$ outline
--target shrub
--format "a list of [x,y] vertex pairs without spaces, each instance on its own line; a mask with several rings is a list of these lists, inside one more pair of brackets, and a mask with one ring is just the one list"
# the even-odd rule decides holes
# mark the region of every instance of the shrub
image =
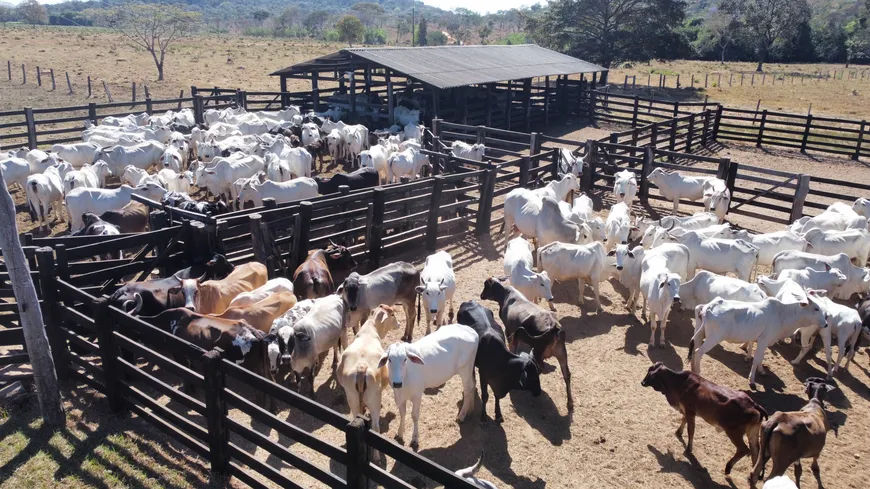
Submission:
[[364,43],[371,45],[381,45],[386,44],[387,40],[385,31],[382,29],[367,29],[364,35]]

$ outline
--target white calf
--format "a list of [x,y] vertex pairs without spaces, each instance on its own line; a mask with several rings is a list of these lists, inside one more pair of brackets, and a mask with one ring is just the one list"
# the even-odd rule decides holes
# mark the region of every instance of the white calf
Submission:
[[[798,356],[791,361],[791,365],[797,365],[809,351],[813,343],[814,338],[817,333],[822,337],[827,363],[827,374],[830,379],[839,369],[844,356],[846,357],[845,369],[848,370],[849,364],[853,359],[862,328],[862,322],[858,312],[854,309],[834,302],[815,291],[809,290],[807,294],[816,297],[819,303],[828,316],[829,327],[820,329],[817,324],[813,324],[799,329],[801,344],[801,350]],[[838,355],[836,363],[832,363],[831,344],[832,336],[836,336],[838,340]]]
[[637,246],[633,249],[629,249],[628,245],[620,244],[607,255],[616,257],[613,265],[617,271],[616,275],[620,283],[629,290],[629,295],[626,301],[626,306],[632,314],[636,308],[637,302],[640,291],[640,281],[642,273],[642,262],[645,251],[642,246]]
[[765,299],[767,295],[758,284],[754,284],[735,278],[718,275],[708,271],[700,271],[690,280],[680,286],[681,305],[683,309],[693,310],[698,304],[707,304],[717,297],[728,300],[744,302],[758,302]]
[[[805,251],[807,247],[807,241],[802,237],[789,230],[760,234],[751,233],[745,230],[736,231],[730,230],[726,232],[732,237],[736,239],[741,239],[755,246],[759,251],[758,265],[771,266],[773,259],[779,252],[790,250],[799,251]],[[730,238],[723,233],[712,236],[718,238]]]
[[704,191],[705,183],[717,177],[684,176],[677,172],[673,171],[667,171],[661,168],[656,168],[649,174],[647,178],[649,182],[657,186],[661,195],[667,199],[673,201],[673,212],[677,213],[680,199],[686,199],[692,201],[696,201],[704,198]]
[[[649,347],[655,346],[655,335],[657,327],[661,329],[659,346],[663,348],[666,342],[665,336],[668,318],[673,305],[680,303],[680,276],[663,267],[654,267],[642,272],[640,283],[640,291],[644,299],[644,311],[648,308],[651,332]],[[659,321],[656,326],[656,317]]]
[[775,256],[772,266],[773,273],[778,274],[787,269],[802,270],[807,267],[822,271],[832,268],[838,268],[847,278],[847,282],[839,287],[833,295],[837,298],[847,299],[856,293],[866,293],[870,288],[870,268],[857,267],[852,264],[848,256],[844,253],[828,256],[796,251],[784,251]]
[[729,209],[731,198],[731,193],[723,180],[717,178],[707,181],[704,186],[703,199],[706,212],[713,212],[722,221]]
[[115,189],[99,189],[77,188],[69,192],[65,198],[67,210],[70,220],[70,230],[74,232],[83,228],[82,214],[89,212],[99,215],[107,211],[121,209],[130,202],[133,193],[159,202],[166,192],[165,188],[153,183],[149,183],[135,188],[125,185]]
[[564,201],[571,191],[580,191],[580,183],[576,176],[572,174],[566,174],[559,180],[555,180],[548,183],[545,187],[533,191],[541,197],[548,196],[558,201]]
[[29,176],[25,185],[26,195],[29,206],[35,211],[40,227],[45,227],[46,230],[50,229],[47,218],[51,206],[55,211],[55,220],[59,221],[62,216],[64,190],[63,183],[65,177],[73,168],[67,161],[50,167],[44,173]]
[[182,172],[183,164],[183,160],[181,152],[175,145],[168,145],[161,156],[160,161],[163,168],[170,169],[178,173]]
[[541,269],[553,279],[559,281],[578,280],[579,294],[579,304],[585,305],[584,297],[585,284],[588,280],[593,289],[596,302],[596,311],[601,310],[599,284],[604,278],[604,269],[606,265],[606,253],[602,244],[596,242],[586,245],[580,245],[558,242],[554,242],[542,247],[539,252]]
[[395,343],[389,347],[378,363],[378,368],[388,366],[389,378],[393,387],[395,400],[398,407],[400,420],[396,438],[399,442],[403,443],[407,402],[412,401],[413,432],[410,445],[413,447],[419,445],[419,434],[418,427],[422,396],[425,389],[442,385],[457,374],[461,377],[463,388],[462,406],[456,419],[461,423],[473,407],[475,387],[474,380],[474,365],[479,339],[477,333],[468,326],[457,324],[446,325],[413,343]]
[[624,202],[629,208],[632,204],[638,189],[637,179],[635,173],[629,170],[624,170],[614,175],[613,199],[617,202]]
[[189,193],[190,191],[190,187],[193,183],[193,173],[190,171],[186,171],[182,173],[176,173],[173,169],[164,168],[158,172],[157,177],[161,180],[166,183],[166,190],[171,191]]
[[618,244],[627,244],[631,230],[630,209],[624,202],[618,202],[612,206],[605,222],[605,241],[608,251],[612,249]]
[[0,161],[0,168],[1,170],[8,189],[13,184],[17,184],[23,189],[25,189],[25,185],[31,173],[31,168],[28,162],[24,158],[14,157],[10,157]]
[[794,270],[792,269],[784,270],[778,274],[776,280],[773,280],[768,277],[758,277],[757,283],[763,287],[769,295],[776,295],[778,290],[786,280],[791,280],[804,288],[810,289],[823,290],[832,293],[848,281],[848,277],[838,269],[829,269],[821,271],[810,268],[806,268],[802,270]]
[[94,143],[83,142],[85,143],[61,144],[56,144],[51,147],[51,152],[56,154],[62,159],[70,163],[75,168],[79,168],[85,164],[93,163],[98,160],[97,155],[101,151],[101,147]]
[[376,145],[360,153],[360,159],[361,167],[369,167],[373,168],[378,172],[380,181],[382,183],[388,183],[387,178],[388,170],[387,165],[387,161],[389,157],[388,149],[381,145]]
[[102,159],[106,161],[109,165],[110,170],[115,174],[121,174],[125,168],[129,165],[145,170],[159,163],[166,149],[162,143],[155,141],[147,141],[147,142],[132,146],[116,146],[109,148],[103,148],[97,151],[93,161]]
[[98,161],[92,165],[88,164],[82,166],[81,170],[73,170],[69,172],[64,176],[63,185],[63,190],[64,196],[74,188],[101,188],[105,187],[106,178],[111,175],[111,173],[106,162],[102,161]]
[[246,202],[252,202],[255,207],[262,206],[262,200],[265,198],[274,198],[277,204],[314,198],[318,195],[318,189],[317,182],[311,178],[304,177],[291,180],[287,182],[275,182],[267,181],[260,183],[250,182],[240,193],[238,197],[240,206],[244,209]]
[[453,156],[476,161],[481,162],[485,154],[486,149],[484,144],[476,144],[470,145],[460,141],[454,141],[451,146],[451,152]]
[[453,321],[454,313],[453,297],[456,290],[456,283],[452,259],[449,253],[445,251],[441,251],[427,257],[424,267],[420,274],[421,285],[416,287],[416,292],[420,294],[425,304],[423,305],[426,319],[426,334],[429,334],[433,313],[435,317],[435,325],[439,329],[444,322],[444,314],[445,306],[449,301],[449,320]]
[[870,255],[870,234],[866,230],[856,229],[851,229],[843,231],[823,231],[819,229],[813,229],[806,232],[804,236],[806,240],[812,247],[811,252],[822,255],[835,255],[839,253],[845,253],[859,266],[865,266]]
[[688,231],[684,235],[676,236],[669,234],[667,240],[686,245],[690,252],[689,279],[694,276],[695,270],[699,268],[723,274],[729,272],[735,273],[740,280],[748,281],[752,271],[757,262],[758,254],[757,248],[742,240],[726,240],[715,238],[706,238],[697,231]]
[[540,273],[534,272],[531,244],[524,238],[520,236],[509,241],[507,245],[504,257],[504,271],[513,286],[531,301],[538,302],[541,298],[549,302],[551,310],[555,310],[551,288],[551,281],[549,275],[546,271]]
[[387,159],[387,183],[391,183],[398,182],[401,176],[409,176],[412,180],[422,175],[422,168],[430,164],[428,155],[422,154],[410,148],[401,152],[394,154]]

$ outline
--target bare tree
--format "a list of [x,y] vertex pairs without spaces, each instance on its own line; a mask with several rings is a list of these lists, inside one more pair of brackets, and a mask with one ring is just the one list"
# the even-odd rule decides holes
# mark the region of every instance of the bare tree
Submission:
[[107,25],[123,35],[131,45],[144,49],[151,54],[158,71],[158,81],[164,81],[164,66],[166,53],[170,45],[176,40],[195,29],[199,23],[201,17],[199,13],[184,10],[176,6],[163,4],[141,4],[134,3],[106,10],[99,10],[95,11],[96,20]]
[[16,215],[13,201],[9,193],[1,169],[0,172],[0,236],[0,246],[16,299],[20,316],[20,322],[32,367],[39,405],[45,423],[49,426],[56,428],[64,426],[65,418],[54,364],[35,288],[23,250],[18,240],[18,232],[15,220]]

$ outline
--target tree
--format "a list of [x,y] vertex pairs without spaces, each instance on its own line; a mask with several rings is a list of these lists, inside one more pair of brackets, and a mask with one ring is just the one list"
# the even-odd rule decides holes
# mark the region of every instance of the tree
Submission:
[[481,44],[486,44],[488,38],[492,35],[493,29],[493,21],[489,21],[486,25],[483,26],[479,29],[478,34]]
[[399,45],[401,36],[407,35],[410,31],[411,26],[406,16],[402,16],[398,18],[397,29],[397,33],[396,44]]
[[743,22],[747,29],[747,34],[755,46],[755,52],[757,64],[756,71],[763,72],[763,65],[768,59],[775,45],[784,43],[794,39],[800,32],[800,28],[810,18],[810,10],[807,0],[729,0],[723,3],[723,8],[742,16]]
[[[846,67],[855,59],[866,58],[870,58],[870,20],[865,19],[855,19],[846,24],[845,30],[846,38],[845,44],[846,48]],[[868,4],[868,11],[870,11],[870,4]]]
[[706,51],[715,48],[719,49],[720,60],[723,64],[725,62],[726,50],[739,36],[743,27],[738,17],[735,12],[719,9],[705,20],[701,26],[699,34],[694,44],[697,51]]
[[2,5],[0,5],[0,22],[9,22],[14,19],[15,15],[13,8]]
[[425,17],[421,17],[417,31],[417,39],[416,44],[419,46],[426,46],[428,43],[428,30],[427,23]]
[[353,5],[351,8],[366,28],[370,28],[380,24],[379,20],[385,13],[384,9],[379,4],[370,2],[363,2]]
[[158,71],[158,81],[164,81],[165,57],[169,46],[181,37],[194,31],[199,24],[201,17],[199,13],[185,10],[173,5],[157,4],[127,4],[126,6],[97,11],[100,21],[120,33],[133,46],[144,49],[151,54]]
[[683,21],[685,3],[681,0],[553,0],[546,9],[528,9],[526,14],[526,29],[532,40],[543,46],[596,62],[608,68],[614,63],[628,60],[645,61],[660,53],[656,51],[658,46],[672,44],[675,30]]
[[351,48],[354,42],[362,41],[365,32],[365,28],[362,23],[357,17],[350,15],[346,15],[338,21],[335,27],[338,32],[340,41],[347,41]]
[[329,16],[329,12],[322,10],[315,10],[307,15],[304,21],[304,26],[308,29],[312,36],[316,36],[322,33],[325,24]]
[[446,45],[448,41],[447,35],[443,32],[439,30],[431,31],[427,36],[427,45],[432,46],[439,46]]
[[27,0],[18,5],[17,9],[17,14],[21,21],[31,24],[44,24],[48,23],[48,12],[45,6],[39,4],[37,0]]
[[257,22],[261,23],[270,17],[270,12],[266,10],[260,9],[253,11],[252,16]]
[[295,6],[290,6],[285,9],[275,20],[274,26],[276,31],[283,32],[297,25],[300,16],[299,7]]

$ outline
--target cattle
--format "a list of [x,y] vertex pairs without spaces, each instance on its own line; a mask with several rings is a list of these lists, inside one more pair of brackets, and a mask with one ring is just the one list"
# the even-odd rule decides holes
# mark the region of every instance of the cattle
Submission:
[[280,317],[294,306],[297,301],[295,295],[291,292],[281,291],[270,295],[264,299],[255,303],[240,305],[231,305],[220,314],[210,314],[210,316],[219,317],[225,319],[243,319],[252,327],[264,333],[269,333],[273,324],[274,320]]
[[193,173],[189,171],[178,173],[171,169],[164,168],[159,171],[157,175],[162,181],[166,183],[166,189],[170,191],[186,193],[190,193],[190,188],[193,183]]
[[[119,228],[112,224],[102,220],[94,214],[86,213],[82,217],[85,227],[81,230],[71,234],[73,236],[116,236],[120,234]],[[119,259],[123,258],[123,251],[119,249],[113,252],[103,254],[98,258],[107,259]]]
[[68,162],[75,168],[80,168],[85,164],[89,164],[98,161],[97,155],[101,151],[101,147],[95,143],[83,142],[82,143],[62,144],[56,144],[51,147],[51,153],[53,153],[63,160]]
[[864,229],[850,229],[843,231],[823,231],[819,229],[813,229],[808,231],[804,235],[804,239],[811,245],[813,253],[824,255],[835,255],[839,253],[846,253],[853,261],[858,266],[862,267],[866,266],[868,258],[870,255],[870,234]]
[[[265,174],[267,179],[276,182],[290,181],[291,177],[288,163],[282,160],[277,156],[271,153],[268,153],[264,156],[266,168]],[[236,179],[238,180],[243,180],[246,178]]]
[[[313,298],[299,301],[283,315],[274,321],[266,339],[268,356],[270,363],[270,370],[273,380],[278,381],[285,377],[290,368],[290,354],[295,343],[294,334],[292,327],[310,311],[314,303]],[[281,375],[283,370],[285,375]]]
[[[664,347],[667,320],[673,305],[680,303],[679,292],[680,281],[686,278],[690,253],[686,246],[667,243],[643,253],[641,264],[641,272],[639,288],[644,300],[642,311],[642,317],[649,309],[649,315],[651,334],[649,344],[650,348],[655,345],[655,335],[657,327],[661,328],[660,344]],[[658,325],[654,322],[656,318],[660,319]]]
[[[613,265],[617,270],[616,275],[620,283],[629,290],[629,295],[626,301],[626,306],[629,312],[633,314],[637,304],[637,300],[640,294],[640,282],[642,274],[642,262],[645,251],[642,246],[636,246],[631,250],[628,245],[620,244],[607,255],[616,257]],[[605,272],[605,276],[613,274]]]
[[469,467],[455,471],[456,475],[464,479],[471,484],[481,489],[498,489],[492,482],[476,477],[475,475],[481,466],[483,458],[483,453],[482,451],[481,456],[475,464]]
[[495,422],[500,423],[504,422],[499,402],[512,390],[528,390],[536,397],[541,396],[540,372],[536,363],[527,353],[516,355],[508,350],[503,329],[495,320],[492,312],[487,308],[474,301],[468,301],[460,305],[457,322],[468,326],[475,330],[479,338],[479,344],[475,358],[475,363],[480,377],[481,397],[483,406],[481,412],[481,422],[487,422],[486,409],[491,387],[495,400]]
[[479,162],[482,161],[485,154],[486,148],[484,144],[476,144],[470,145],[460,141],[454,141],[451,145],[451,153],[454,157],[467,159]]
[[576,154],[578,150],[572,152],[564,148],[560,148],[559,169],[559,174],[565,174],[570,173],[578,177],[582,175],[584,166],[586,166],[585,157],[581,157]]
[[507,244],[504,259],[504,272],[511,285],[524,295],[528,300],[537,303],[542,298],[549,303],[551,310],[556,310],[553,302],[552,285],[548,272],[544,271],[540,273],[534,272],[532,250],[530,243],[521,236],[510,240]]
[[410,123],[403,127],[403,132],[399,135],[403,135],[405,139],[415,139],[419,141],[423,139],[423,135],[426,129],[425,125]]
[[561,179],[551,181],[546,186],[532,191],[541,198],[548,196],[558,201],[564,201],[571,191],[580,191],[580,183],[576,176],[572,174],[565,174]]
[[544,362],[547,358],[555,357],[559,363],[562,375],[566,385],[567,407],[568,411],[572,411],[574,405],[570,382],[571,377],[568,365],[567,351],[565,343],[566,335],[555,314],[544,310],[527,300],[524,296],[511,286],[506,286],[492,276],[485,281],[483,290],[480,296],[480,300],[493,300],[499,304],[499,316],[505,327],[505,332],[512,352],[516,352],[517,345],[521,343],[528,345],[531,349],[531,355],[539,368],[543,368]]
[[306,177],[302,177],[285,182],[278,182],[266,181],[262,183],[257,183],[251,182],[243,188],[238,197],[241,208],[256,207],[262,206],[263,199],[268,198],[273,198],[278,204],[309,199],[317,197],[317,183],[314,179]]
[[[822,291],[808,290],[807,294],[816,296],[820,304],[829,316],[829,327],[821,329],[816,325],[811,325],[801,329],[795,334],[800,336],[801,350],[798,356],[791,361],[792,365],[797,365],[809,351],[813,343],[816,333],[822,337],[827,363],[827,374],[829,378],[836,374],[844,357],[846,358],[844,369],[848,370],[849,363],[853,360],[862,331],[862,321],[858,311],[852,308],[838,304],[823,296]],[[838,340],[838,356],[836,362],[832,364],[831,341],[834,334]]]
[[657,220],[648,220],[638,216],[636,219],[630,235],[630,239],[638,239],[645,234],[649,227],[656,226],[670,229],[678,227],[685,230],[693,230],[705,228],[719,223],[719,219],[715,214],[702,212],[689,216],[667,216]]
[[[729,474],[736,463],[748,454],[754,465],[759,455],[759,435],[762,429],[762,420],[768,418],[767,412],[746,393],[713,383],[695,373],[687,371],[677,372],[668,368],[659,361],[649,368],[641,384],[644,387],[651,387],[656,391],[664,394],[669,405],[682,414],[682,420],[676,432],[677,437],[682,438],[683,428],[688,426],[688,439],[685,450],[686,454],[692,454],[696,415],[719,430],[724,431],[737,450],[725,465],[725,475]],[[748,439],[749,448],[744,441],[744,436]]]
[[448,320],[452,323],[454,315],[453,299],[456,289],[456,281],[453,269],[453,262],[449,252],[441,251],[427,257],[423,269],[420,273],[420,283],[415,290],[421,296],[426,320],[426,334],[429,334],[433,313],[435,317],[436,329],[444,323],[445,306],[449,303],[449,309]]
[[155,174],[150,174],[144,169],[138,168],[132,165],[127,165],[120,175],[121,184],[126,184],[134,187],[145,183],[152,182],[166,188],[166,183],[162,178]]
[[785,282],[790,280],[805,288],[824,290],[828,292],[832,293],[847,282],[848,278],[839,269],[828,269],[821,271],[810,268],[806,268],[802,270],[787,269],[780,272],[775,280],[769,278],[764,276],[758,277],[756,281],[760,285],[770,294],[775,295]]
[[329,149],[326,141],[322,139],[318,138],[310,143],[303,146],[304,150],[310,154],[312,161],[312,165],[315,158],[319,161],[318,171],[323,171],[324,165],[324,156],[329,155]]
[[[756,342],[757,346],[749,376],[750,387],[755,389],[755,376],[756,370],[763,373],[762,363],[766,349],[781,339],[789,336],[797,329],[815,324],[822,328],[827,328],[829,316],[819,303],[818,298],[810,295],[803,295],[797,302],[785,303],[773,297],[752,304],[718,298],[703,307],[696,315],[700,320],[695,327],[695,331],[689,346],[689,359],[693,361],[692,372],[700,373],[700,358],[721,342],[742,343]],[[695,344],[699,345],[696,351]]]
[[206,215],[218,215],[226,213],[230,210],[226,203],[222,200],[218,200],[214,202],[198,201],[194,200],[185,193],[181,192],[167,192],[161,200],[164,205],[178,208],[182,210],[193,212]]
[[125,185],[115,189],[101,189],[79,188],[74,189],[66,195],[65,200],[68,215],[70,219],[70,231],[80,230],[83,226],[80,218],[84,213],[89,212],[99,215],[110,210],[121,209],[131,201],[132,194],[136,194],[152,200],[159,201],[166,192],[165,188],[151,183],[136,188]]
[[301,134],[300,138],[303,145],[306,146],[321,138],[320,137],[320,130],[317,124],[311,123],[304,123],[301,128]]
[[418,295],[415,288],[420,282],[420,273],[412,264],[405,262],[396,262],[377,269],[365,275],[361,275],[356,272],[351,273],[339,287],[337,293],[341,295],[345,301],[351,314],[350,323],[356,332],[358,323],[369,315],[372,309],[380,304],[394,304],[401,303],[405,312],[406,325],[402,341],[408,341],[412,339],[415,321],[414,310],[414,302]]
[[745,230],[728,230],[729,236],[718,234],[711,237],[726,238],[742,239],[759,249],[758,266],[770,266],[777,253],[788,250],[799,251],[806,251],[808,243],[803,237],[789,230],[760,234],[751,233]]
[[581,228],[564,217],[560,211],[558,201],[548,196],[542,198],[529,189],[519,188],[513,190],[507,195],[504,206],[504,219],[501,232],[509,232],[507,241],[518,233],[535,239],[536,249],[552,242],[559,241],[565,243],[576,243],[590,238],[581,234]]
[[268,298],[270,295],[285,292],[293,293],[294,289],[292,281],[282,277],[269,280],[262,286],[250,292],[245,292],[238,295],[231,301],[228,307],[245,306],[255,304]]
[[818,229],[824,231],[843,231],[850,228],[862,228],[866,229],[867,221],[863,216],[860,216],[847,206],[841,203],[835,203],[822,213],[816,216],[812,217],[807,216],[792,223],[788,228],[796,233],[803,235],[813,229]]
[[47,217],[51,207],[55,208],[55,221],[60,221],[62,216],[64,192],[63,185],[64,177],[72,170],[72,166],[66,162],[62,162],[48,168],[43,174],[32,175],[28,177],[25,186],[26,195],[28,204],[35,212],[41,227],[50,230]]
[[647,180],[658,187],[660,195],[673,202],[673,212],[676,213],[679,207],[679,200],[684,199],[695,201],[702,199],[704,195],[705,184],[716,177],[684,176],[677,172],[673,171],[668,171],[662,168],[656,168],[647,176]]
[[31,169],[29,164],[25,159],[16,157],[9,157],[0,161],[0,168],[7,186],[7,188],[14,184],[18,184],[23,189],[25,189],[28,178],[31,174]]
[[613,199],[617,202],[623,203],[630,208],[637,193],[638,187],[636,174],[630,170],[624,170],[614,175]]
[[356,125],[348,125],[342,130],[345,147],[346,155],[351,162],[355,161],[361,152],[362,151],[369,148],[369,141],[368,128],[363,125],[360,124]]
[[379,183],[379,176],[377,171],[372,168],[364,167],[347,174],[343,173],[335,174],[328,178],[318,176],[314,177],[318,187],[318,193],[322,195],[334,194],[339,192],[341,186],[347,186],[350,191],[376,187]]
[[608,252],[618,244],[627,244],[631,230],[630,211],[629,206],[622,202],[618,202],[612,206],[605,223],[605,237],[604,242],[606,243]]
[[770,477],[783,476],[790,466],[794,464],[795,482],[799,487],[802,470],[801,458],[813,458],[811,468],[817,480],[819,487],[822,487],[818,459],[825,445],[827,432],[831,429],[824,407],[824,399],[827,393],[832,391],[836,388],[820,378],[810,377],[805,382],[805,391],[810,401],[798,412],[787,412],[777,411],[762,426],[760,452],[750,477],[750,487],[754,488],[759,478],[764,477],[764,468],[769,458],[773,460]]
[[321,298],[315,299],[309,312],[295,323],[286,334],[289,343],[287,347],[289,351],[291,369],[300,379],[299,388],[306,377],[310,384],[310,398],[314,398],[314,381],[329,350],[333,350],[333,371],[337,372],[339,348],[343,349],[347,347],[347,327],[348,312],[346,302],[337,293]]
[[391,155],[387,148],[379,144],[373,146],[369,149],[365,150],[360,153],[360,168],[372,168],[379,175],[381,183],[389,183],[388,178],[389,171],[388,168],[388,159]]
[[694,310],[698,304],[706,304],[718,297],[728,300],[746,302],[760,302],[768,296],[759,285],[747,282],[734,278],[715,274],[708,271],[701,271],[690,280],[680,285],[679,293],[682,309]]
[[184,306],[184,299],[180,291],[170,292],[172,288],[180,285],[182,280],[192,277],[202,277],[212,280],[225,278],[234,270],[234,266],[222,255],[216,254],[209,260],[196,263],[190,267],[179,271],[170,277],[137,282],[129,282],[118,289],[110,296],[110,300],[113,305],[132,314],[155,315],[165,310]]
[[772,263],[772,269],[774,273],[778,274],[784,270],[789,269],[801,270],[807,268],[812,268],[816,270],[826,270],[830,268],[838,268],[847,278],[847,282],[834,291],[835,298],[849,299],[855,293],[863,294],[870,290],[870,268],[857,267],[852,264],[848,256],[844,253],[828,256],[796,251],[783,251],[776,255]]
[[63,192],[65,196],[68,193],[74,188],[103,188],[106,184],[106,178],[112,174],[108,167],[107,163],[103,161],[99,161],[93,164],[84,164],[80,170],[73,170],[68,172],[63,178]]
[[792,480],[785,476],[778,476],[772,478],[765,482],[762,489],[799,489]]
[[729,209],[731,198],[731,191],[728,189],[725,181],[718,178],[705,181],[703,189],[703,201],[705,208],[705,212],[713,212],[720,220],[724,219]]
[[330,244],[326,249],[310,251],[306,260],[298,266],[293,275],[293,285],[296,295],[302,299],[312,299],[326,296],[335,292],[335,287],[332,276],[332,272],[342,272],[349,271],[356,267],[357,263],[348,249],[330,242]]
[[170,293],[182,292],[184,297],[184,307],[202,314],[210,314],[221,313],[226,310],[229,304],[239,293],[251,291],[265,284],[267,279],[267,273],[265,265],[257,262],[253,262],[238,266],[225,278],[221,280],[205,280],[201,277],[182,280],[180,285],[172,289]]
[[[578,225],[583,233],[588,236],[588,239],[581,239],[581,244],[586,244],[590,241],[603,241],[605,238],[605,222],[599,217],[595,217],[592,210],[591,201],[587,196],[582,195],[576,199],[575,198],[573,207],[566,202],[558,202],[560,211],[564,219]],[[588,200],[588,208],[586,207]]]
[[696,269],[700,268],[710,271],[720,273],[733,272],[742,280],[748,281],[758,258],[758,249],[743,240],[726,240],[715,238],[706,238],[698,231],[689,231],[679,237],[669,233],[666,239],[683,245],[689,249],[690,255],[688,274],[688,278],[693,277]]
[[146,141],[146,142],[131,146],[117,146],[102,148],[96,152],[91,162],[101,160],[107,161],[112,174],[121,175],[126,167],[130,165],[143,170],[148,170],[151,166],[158,165],[165,150],[163,143],[155,141]]
[[411,179],[415,179],[422,176],[424,167],[430,166],[429,156],[410,148],[392,155],[387,159],[386,172],[386,184],[399,182],[401,177],[407,176]]
[[[215,194],[222,194],[227,195],[230,202],[232,202],[238,197],[240,202],[244,202],[241,198],[241,194],[236,196],[232,183],[241,178],[248,178],[253,176],[265,169],[265,163],[263,159],[255,155],[245,156],[245,157],[229,159],[220,158],[211,167],[198,169],[197,173],[202,175],[206,182],[206,186]],[[271,184],[280,186],[280,183],[274,182]],[[199,178],[197,178],[197,185],[200,186]]]
[[865,218],[870,219],[870,200],[863,198],[858,198],[853,204],[851,208],[853,212]]
[[463,389],[462,406],[457,416],[457,422],[462,422],[474,406],[474,365],[479,339],[474,329],[461,324],[449,324],[412,343],[401,342],[390,345],[378,363],[378,368],[387,367],[390,381],[398,409],[400,421],[395,440],[403,443],[407,402],[411,400],[413,429],[410,445],[413,449],[419,446],[419,435],[418,426],[422,398],[425,389],[441,386],[457,374],[461,377]]
[[601,310],[599,284],[605,278],[604,273],[606,262],[606,253],[603,244],[596,242],[586,245],[579,245],[567,243],[555,242],[544,246],[539,250],[540,262],[540,267],[551,279],[559,281],[578,280],[579,302],[581,306],[585,305],[584,292],[587,281],[592,287],[594,292],[596,305],[595,311]]
[[381,341],[389,331],[399,328],[399,323],[391,306],[381,305],[374,309],[353,340],[341,355],[336,376],[337,383],[344,388],[352,419],[364,413],[367,407],[370,412],[373,430],[380,434],[380,417],[382,392],[389,384],[387,368],[377,366],[385,353],[381,345]]
[[179,174],[184,168],[184,159],[182,156],[181,150],[176,145],[168,145],[159,159],[164,169],[169,169]]

